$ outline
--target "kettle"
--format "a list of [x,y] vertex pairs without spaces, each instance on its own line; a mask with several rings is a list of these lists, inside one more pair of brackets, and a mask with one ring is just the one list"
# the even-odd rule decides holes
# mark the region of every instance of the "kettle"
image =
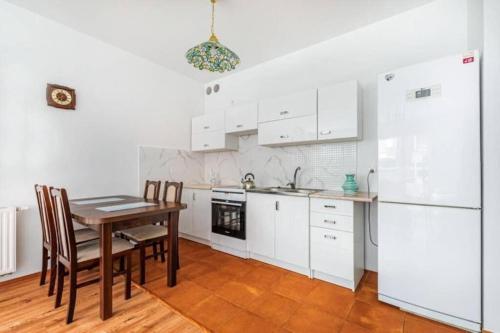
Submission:
[[255,188],[255,182],[254,184],[255,176],[251,173],[247,173],[241,181],[242,185],[242,189],[243,188],[247,190],[250,189]]

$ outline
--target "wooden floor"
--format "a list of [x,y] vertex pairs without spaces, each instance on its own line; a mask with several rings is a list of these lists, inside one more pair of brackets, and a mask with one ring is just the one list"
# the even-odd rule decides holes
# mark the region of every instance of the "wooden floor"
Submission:
[[253,260],[245,260],[213,250],[209,247],[192,242],[182,240],[180,244],[181,266],[178,275],[178,287],[168,289],[165,284],[165,265],[160,262],[149,261],[148,266],[146,288],[182,313],[214,332],[255,332],[259,333],[276,332],[308,333],[319,332],[332,333],[395,332],[418,333],[449,333],[462,331],[403,312],[396,308],[377,301],[377,274],[372,272],[366,273],[360,286],[356,292],[304,276]]
[[[78,290],[75,320],[70,326],[65,324],[67,293],[63,297],[63,306],[57,310],[53,309],[54,297],[46,297],[47,286],[40,287],[36,276],[0,284],[0,332],[190,332],[222,332],[249,333],[253,332],[308,333],[361,333],[372,332],[441,333],[463,332],[453,328],[403,312],[377,300],[377,274],[372,272],[367,272],[356,293],[346,289],[256,261],[237,258],[211,249],[207,246],[181,239],[180,245],[181,265],[178,275],[178,285],[174,288],[166,288],[166,264],[148,259],[147,272],[147,282],[144,290],[133,284],[131,300],[123,300],[124,283],[121,277],[117,278],[113,291],[114,297],[114,316],[106,321],[100,321],[98,304],[99,294],[98,283]],[[138,281],[137,255],[134,255],[134,280]],[[88,271],[88,275],[98,273]]]
[[[65,322],[68,296],[66,284],[62,307],[54,309],[54,296],[49,298],[47,294],[47,285],[40,287],[38,275],[7,282],[0,285],[0,332],[49,332],[53,333],[60,332],[173,332],[199,333],[207,331],[197,324],[177,313],[164,303],[148,292],[133,286],[131,300],[125,301],[123,297],[124,285],[122,277],[116,277],[113,290],[114,316],[110,319],[103,321],[99,318],[99,284],[94,284],[77,290],[77,301],[74,322],[67,326]],[[94,276],[96,272],[88,272],[84,278]]]

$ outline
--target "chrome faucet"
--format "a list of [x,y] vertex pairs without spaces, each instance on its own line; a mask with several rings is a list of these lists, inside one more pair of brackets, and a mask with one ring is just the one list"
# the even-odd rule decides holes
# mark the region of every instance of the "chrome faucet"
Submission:
[[300,166],[296,168],[294,173],[293,182],[288,183],[287,186],[290,185],[291,189],[296,189],[297,181],[297,174],[299,170],[300,172],[301,168]]

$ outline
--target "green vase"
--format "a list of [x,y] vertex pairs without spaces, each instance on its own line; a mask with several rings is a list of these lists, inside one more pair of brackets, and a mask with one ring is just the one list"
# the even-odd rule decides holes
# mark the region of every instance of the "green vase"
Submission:
[[351,195],[355,194],[358,190],[358,186],[355,179],[355,175],[353,174],[346,174],[346,179],[343,185],[342,186],[343,189],[345,194],[350,195]]

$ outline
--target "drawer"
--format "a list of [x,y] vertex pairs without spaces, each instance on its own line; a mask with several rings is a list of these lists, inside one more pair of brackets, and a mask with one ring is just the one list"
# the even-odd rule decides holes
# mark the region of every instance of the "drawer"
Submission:
[[209,132],[219,130],[224,130],[225,122],[224,115],[223,111],[213,113],[204,115],[192,118],[192,133],[198,133]]
[[315,227],[311,227],[311,268],[318,271],[352,281],[354,277],[353,239],[353,234],[348,232],[334,231],[327,229]]
[[354,206],[352,201],[344,200],[323,199],[319,198],[311,198],[311,211],[317,212],[321,212],[331,214],[337,214],[353,216],[353,208]]
[[343,215],[331,214],[316,212],[311,212],[310,217],[310,222],[311,226],[313,226],[330,229],[351,232],[353,232],[353,216]]

